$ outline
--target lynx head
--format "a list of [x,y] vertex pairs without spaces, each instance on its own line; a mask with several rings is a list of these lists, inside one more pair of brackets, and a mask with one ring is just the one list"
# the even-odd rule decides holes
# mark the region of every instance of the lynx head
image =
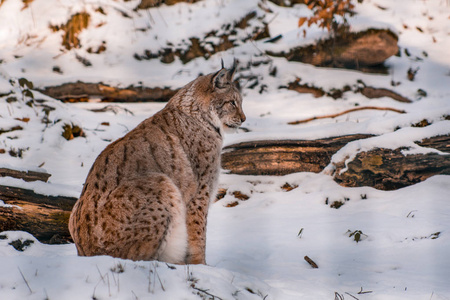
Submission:
[[224,68],[222,60],[222,67],[218,72],[210,74],[211,77],[210,82],[212,89],[210,101],[210,109],[218,118],[224,129],[236,129],[247,119],[242,109],[242,97],[237,87],[233,81],[233,77],[236,69],[236,59],[231,69]]
[[236,68],[236,60],[231,69],[224,68],[223,61],[221,70],[216,72],[201,76],[186,85],[169,101],[168,106],[184,112],[188,115],[193,117],[202,119],[219,130],[236,129],[247,119],[242,109],[242,97],[237,86],[233,83],[233,78]]

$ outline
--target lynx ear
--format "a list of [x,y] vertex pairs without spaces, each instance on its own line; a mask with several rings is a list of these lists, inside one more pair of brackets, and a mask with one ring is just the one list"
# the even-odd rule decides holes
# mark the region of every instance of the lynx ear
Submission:
[[226,87],[230,82],[228,79],[228,70],[227,70],[224,68],[223,68],[217,72],[213,77],[212,81],[214,88],[216,88],[221,89]]
[[212,80],[214,87],[214,88],[218,88],[221,89],[226,87],[231,84],[236,70],[237,62],[235,58],[232,68],[228,70],[224,68],[223,59],[222,62],[222,68],[214,75]]

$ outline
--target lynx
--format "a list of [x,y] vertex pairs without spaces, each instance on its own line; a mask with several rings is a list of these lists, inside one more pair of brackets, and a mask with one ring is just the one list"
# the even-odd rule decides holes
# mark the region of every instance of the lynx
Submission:
[[182,88],[172,97],[164,108],[153,116],[145,120],[123,137],[108,145],[97,158],[88,174],[80,197],[74,207],[69,220],[69,229],[80,256],[109,255],[115,257],[134,260],[157,260],[179,264],[205,264],[206,226],[209,204],[215,195],[220,167],[220,153],[225,128],[238,128],[246,118],[242,109],[242,96],[232,80],[236,67],[236,61],[231,69],[222,68],[217,72],[199,77]]

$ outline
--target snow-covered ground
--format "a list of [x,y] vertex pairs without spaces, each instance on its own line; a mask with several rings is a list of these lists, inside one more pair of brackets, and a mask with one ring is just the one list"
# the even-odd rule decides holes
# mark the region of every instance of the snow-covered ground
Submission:
[[[378,147],[391,148],[406,147],[405,154],[435,151],[418,146],[413,142],[429,137],[450,133],[450,121],[444,118],[450,115],[450,38],[450,4],[444,0],[413,1],[366,0],[355,8],[358,14],[349,20],[354,31],[370,27],[389,28],[399,35],[400,56],[388,58],[389,75],[367,74],[356,71],[320,68],[261,55],[261,51],[307,44],[328,34],[316,28],[310,28],[305,39],[297,27],[298,17],[311,14],[304,5],[284,9],[265,1],[205,0],[192,4],[181,4],[134,12],[139,1],[103,1],[33,0],[25,10],[23,1],[5,0],[0,8],[0,130],[16,129],[0,135],[0,166],[24,170],[44,170],[52,174],[48,183],[24,181],[0,176],[0,184],[34,189],[38,193],[78,197],[90,165],[105,146],[163,107],[163,103],[114,104],[115,111],[93,113],[92,109],[106,107],[106,103],[65,104],[37,92],[34,88],[80,80],[86,82],[102,82],[118,86],[138,85],[180,87],[201,74],[219,69],[221,57],[228,66],[236,56],[244,67],[249,61],[269,61],[247,70],[241,69],[239,75],[255,74],[268,92],[244,88],[244,109],[248,120],[242,125],[250,131],[227,135],[225,145],[251,140],[284,138],[313,139],[356,133],[370,133],[378,136],[349,144],[332,157],[335,162],[350,159],[358,152]],[[77,258],[74,245],[43,245],[25,232],[0,232],[0,299],[200,299],[341,299],[450,299],[450,176],[435,176],[416,185],[394,191],[380,191],[369,187],[345,188],[333,182],[331,164],[324,173],[297,173],[281,177],[232,175],[222,172],[219,186],[228,189],[226,197],[212,205],[208,221],[207,266],[173,266],[158,262],[135,262],[106,257]],[[284,34],[277,44],[266,44],[262,41],[249,41],[227,51],[215,54],[208,60],[197,58],[184,65],[178,60],[166,65],[157,59],[138,61],[132,55],[147,50],[156,51],[170,43],[174,46],[189,43],[188,37],[200,37],[223,24],[239,20],[253,10],[267,23],[272,36]],[[318,97],[277,88],[297,78],[306,83],[328,90],[348,85],[355,88],[360,80],[369,86],[392,89],[414,102],[402,103],[389,98],[369,99],[358,93],[346,92],[341,99]],[[61,46],[61,32],[53,32],[48,25],[64,24],[72,14],[83,11],[91,13],[91,24],[79,37],[83,47],[68,51]],[[321,119],[293,126],[287,122],[344,111],[357,105],[389,107],[406,111],[404,115],[391,111],[359,111],[331,119]],[[86,136],[67,141],[61,136],[65,124],[81,126]],[[20,253],[9,244],[15,240],[34,241]],[[86,48],[96,48],[103,43],[107,50],[101,54],[87,53]],[[89,60],[93,65],[87,68],[76,59],[77,54]],[[250,196],[246,201],[234,199],[234,190]],[[419,69],[413,81],[407,80],[408,68]],[[432,125],[421,128],[411,126],[425,119]],[[314,270],[304,259],[306,255],[320,266]],[[286,183],[299,187],[287,192],[280,187]],[[336,200],[345,204],[337,210],[329,206]],[[33,88],[28,88],[21,77],[33,82]],[[55,65],[62,69],[62,74],[51,71]],[[258,5],[269,8],[273,13],[265,13]],[[267,75],[276,66],[276,76]],[[243,30],[236,34],[244,37],[247,33]],[[226,205],[237,201],[239,205],[232,207]],[[32,90],[33,98],[23,92]],[[393,88],[391,81],[401,83]]]

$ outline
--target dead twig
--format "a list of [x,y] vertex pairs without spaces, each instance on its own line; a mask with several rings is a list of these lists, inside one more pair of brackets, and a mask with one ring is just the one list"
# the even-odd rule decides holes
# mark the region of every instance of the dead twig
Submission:
[[310,264],[312,268],[318,268],[318,265],[311,259],[307,256],[304,257],[305,261],[306,261]]
[[216,298],[220,300],[223,300],[223,298],[221,298],[208,292],[208,290],[204,290],[196,287],[194,286],[190,286],[194,289],[211,297],[214,299],[216,299]]
[[347,292],[344,293],[346,294],[357,300],[358,300],[360,299],[356,297]]
[[363,291],[363,287],[361,287],[361,290],[356,294],[366,294],[374,292],[372,291]]
[[134,116],[134,113],[126,108],[116,105],[106,105],[105,107],[96,109],[90,109],[91,111],[96,112],[113,112],[114,114],[118,114],[121,110],[133,116]]
[[28,288],[30,292],[31,295],[33,292],[29,284],[24,275],[19,267],[18,268],[18,269],[22,277]]
[[391,111],[403,114],[403,113],[407,113],[403,110],[389,107],[387,107],[365,106],[363,107],[358,107],[334,114],[332,114],[321,116],[312,117],[307,119],[288,122],[289,125],[295,125],[309,122],[315,120],[320,119],[333,118],[349,113],[357,111],[366,110],[378,110]]
[[157,277],[160,284],[161,288],[165,293],[165,289],[163,284],[157,271],[157,264],[153,263],[154,273],[154,282],[156,281],[155,277],[156,279]]

